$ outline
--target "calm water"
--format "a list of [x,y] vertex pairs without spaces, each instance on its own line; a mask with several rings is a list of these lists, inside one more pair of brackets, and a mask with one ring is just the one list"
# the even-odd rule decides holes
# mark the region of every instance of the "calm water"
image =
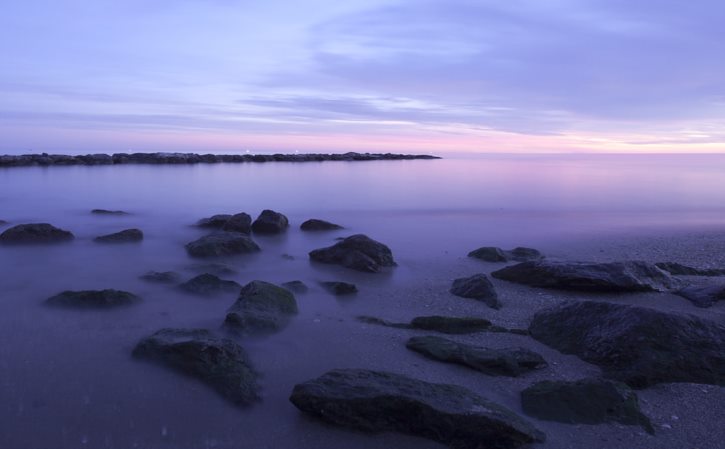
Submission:
[[[648,233],[658,230],[725,228],[725,156],[487,156],[426,161],[288,163],[173,166],[64,167],[0,169],[0,218],[13,223],[48,222],[76,233],[74,243],[45,247],[0,247],[0,448],[137,448],[262,447],[278,448],[359,447],[439,447],[430,442],[395,436],[372,438],[330,429],[304,420],[286,400],[293,384],[337,367],[386,367],[402,362],[376,352],[375,341],[367,345],[347,323],[358,313],[386,314],[386,291],[404,291],[429,275],[430,266],[446,266],[480,245],[530,245],[546,251],[572,240],[621,233]],[[160,328],[172,326],[217,328],[234,296],[208,299],[185,296],[166,286],[144,284],[136,278],[148,270],[175,270],[187,277],[197,274],[182,245],[204,234],[190,225],[200,218],[218,213],[248,212],[254,217],[265,207],[286,213],[293,227],[281,237],[255,237],[264,252],[224,261],[239,272],[229,277],[243,283],[256,278],[276,282],[300,279],[311,285],[322,279],[347,279],[364,285],[370,296],[341,302],[316,290],[299,299],[301,314],[285,331],[268,338],[244,343],[263,375],[265,402],[246,410],[233,409],[203,385],[153,366],[130,360],[130,351],[138,339]],[[389,274],[374,276],[310,265],[305,255],[312,249],[331,244],[336,237],[361,232],[390,245],[400,266]],[[77,312],[43,308],[41,301],[63,289],[122,288],[143,296],[143,304],[115,311]],[[131,227],[141,228],[146,236],[142,244],[112,246],[93,244],[92,237]],[[343,224],[347,230],[309,235],[296,228],[306,218],[320,218]],[[92,208],[121,209],[132,213],[124,217],[90,215]]]

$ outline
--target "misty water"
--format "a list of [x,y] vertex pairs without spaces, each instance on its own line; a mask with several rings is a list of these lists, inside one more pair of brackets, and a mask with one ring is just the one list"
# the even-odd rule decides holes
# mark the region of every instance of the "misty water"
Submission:
[[[317,376],[332,368],[357,367],[415,373],[410,357],[353,320],[359,314],[401,317],[430,310],[420,286],[479,246],[531,246],[547,252],[579,240],[667,231],[711,229],[725,225],[725,157],[716,155],[674,156],[615,155],[488,156],[409,161],[235,164],[172,166],[35,167],[0,169],[0,219],[8,221],[0,230],[19,223],[47,222],[72,231],[77,237],[72,243],[44,246],[0,246],[0,447],[5,448],[319,448],[440,447],[432,442],[398,435],[369,436],[330,428],[303,417],[287,400],[294,384]],[[224,277],[242,283],[257,279],[278,283],[299,279],[313,287],[309,293],[297,296],[300,313],[285,330],[272,336],[240,341],[262,375],[263,402],[247,408],[235,408],[202,383],[130,357],[136,341],[163,327],[218,329],[235,295],[206,298],[185,295],[172,287],[142,282],[138,277],[148,271],[178,271],[186,279],[205,271],[184,251],[184,244],[206,233],[192,224],[212,214],[246,212],[255,217],[265,208],[286,213],[292,226],[282,237],[255,236],[262,253],[219,260],[238,272]],[[307,252],[334,243],[334,238],[362,232],[390,246],[399,265],[385,274],[373,275],[309,263]],[[106,288],[126,289],[144,298],[139,305],[111,310],[83,311],[43,307],[43,300],[61,291]],[[96,236],[134,227],[144,230],[145,239],[139,244],[101,245],[92,241]],[[345,280],[359,284],[360,295],[340,300],[315,286],[322,280]],[[345,230],[306,234],[297,227],[307,218],[320,218],[346,226]],[[95,207],[129,211],[127,216],[101,216],[89,214]],[[412,291],[421,297],[408,300],[411,310],[400,310],[401,301],[390,297]]]

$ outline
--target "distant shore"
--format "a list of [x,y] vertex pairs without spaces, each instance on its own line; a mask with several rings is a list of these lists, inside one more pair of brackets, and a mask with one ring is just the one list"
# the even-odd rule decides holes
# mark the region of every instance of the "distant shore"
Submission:
[[431,159],[440,159],[440,157],[429,155],[416,155],[385,153],[361,153],[351,152],[339,154],[310,153],[306,154],[222,154],[171,153],[159,152],[157,153],[125,153],[74,155],[49,154],[45,153],[18,155],[0,155],[0,167],[39,166],[96,165],[143,164],[189,164],[212,163],[281,162],[357,161],[398,160]]

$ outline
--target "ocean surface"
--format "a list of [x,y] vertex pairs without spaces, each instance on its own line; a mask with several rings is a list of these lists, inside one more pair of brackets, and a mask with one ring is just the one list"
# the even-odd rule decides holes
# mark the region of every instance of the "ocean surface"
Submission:
[[[417,290],[441,268],[455,263],[479,246],[531,246],[546,252],[579,240],[608,236],[725,229],[725,155],[475,155],[409,161],[233,164],[178,166],[111,166],[33,167],[0,169],[0,219],[8,221],[0,230],[19,223],[47,222],[75,233],[75,242],[57,245],[0,247],[0,448],[320,448],[435,448],[433,442],[397,435],[370,436],[328,428],[303,417],[287,400],[293,385],[338,367],[405,368],[392,352],[381,349],[353,319],[358,314],[403,314],[387,296]],[[298,296],[300,314],[283,333],[242,343],[263,376],[264,402],[245,409],[234,408],[201,383],[153,365],[132,360],[130,353],[139,339],[163,327],[201,327],[217,330],[235,295],[206,299],[186,295],[171,287],[145,283],[137,278],[149,270],[178,272],[186,279],[200,273],[201,261],[188,258],[183,245],[206,233],[192,224],[212,214],[246,212],[255,217],[265,208],[287,214],[292,227],[282,236],[256,238],[262,253],[221,260],[238,272],[225,277],[243,284],[254,279],[281,282],[298,279],[313,287],[310,293]],[[385,274],[373,275],[310,264],[306,253],[358,232],[390,245],[399,266]],[[117,288],[140,294],[144,303],[123,309],[95,311],[60,310],[43,307],[43,300],[62,290]],[[314,288],[320,280],[354,281],[362,289],[359,297],[342,301]],[[142,228],[146,238],[139,244],[103,245],[92,242],[94,237],[132,227]],[[299,223],[315,217],[344,225],[344,231],[301,233]],[[127,216],[100,216],[89,213],[95,208],[128,210]]]

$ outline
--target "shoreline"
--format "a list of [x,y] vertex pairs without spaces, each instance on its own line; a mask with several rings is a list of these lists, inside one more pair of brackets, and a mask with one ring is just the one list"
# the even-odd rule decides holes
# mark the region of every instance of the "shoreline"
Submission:
[[416,154],[418,155],[386,153],[363,153],[351,152],[339,154],[316,153],[300,154],[209,154],[156,152],[158,153],[128,153],[72,155],[52,154],[47,153],[16,155],[0,155],[0,167],[50,166],[93,165],[149,164],[153,165],[170,164],[229,163],[236,163],[293,162],[353,161],[408,160],[423,160],[442,159],[437,156]]

